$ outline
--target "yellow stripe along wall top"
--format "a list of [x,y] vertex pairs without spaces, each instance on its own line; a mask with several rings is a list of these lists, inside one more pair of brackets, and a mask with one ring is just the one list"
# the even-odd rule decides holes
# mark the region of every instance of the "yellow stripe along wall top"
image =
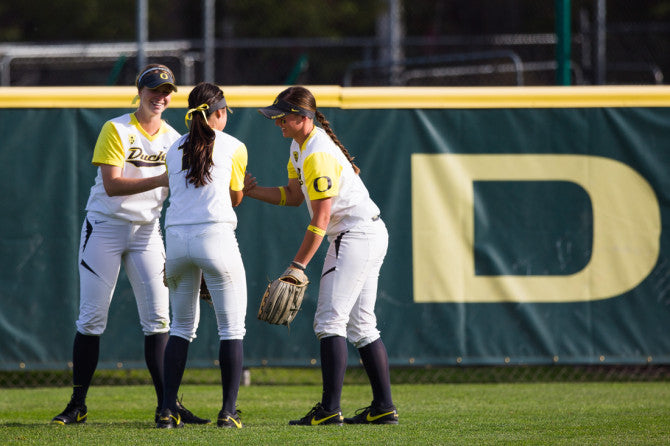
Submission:
[[[307,86],[316,95],[318,107],[337,107],[345,109],[474,108],[573,108],[596,107],[670,107],[670,86],[597,86],[549,87],[363,87]],[[134,87],[87,86],[83,87],[0,87],[0,108],[134,108],[132,101],[137,92]],[[286,86],[221,86],[231,107],[259,107],[269,105]],[[192,86],[179,86],[178,92],[174,93],[171,106],[186,108],[187,98]]]

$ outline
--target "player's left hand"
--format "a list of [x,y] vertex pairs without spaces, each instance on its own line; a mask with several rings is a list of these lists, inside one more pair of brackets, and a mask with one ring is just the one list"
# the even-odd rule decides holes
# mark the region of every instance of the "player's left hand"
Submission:
[[301,307],[301,304],[309,281],[303,270],[292,267],[288,267],[280,277],[272,281],[268,286],[262,298],[257,316],[259,320],[267,322],[271,324],[284,325],[288,326],[296,316]]

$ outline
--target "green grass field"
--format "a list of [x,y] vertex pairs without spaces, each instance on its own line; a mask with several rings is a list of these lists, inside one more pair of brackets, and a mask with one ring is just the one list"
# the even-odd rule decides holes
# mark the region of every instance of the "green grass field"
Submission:
[[[96,386],[89,391],[89,420],[85,426],[51,426],[50,419],[63,409],[69,397],[69,388],[0,389],[0,445],[103,445],[212,444],[259,445],[271,444],[310,445],[334,445],[357,444],[375,445],[456,444],[479,445],[518,444],[595,444],[604,445],[627,444],[652,445],[670,444],[670,384],[666,382],[620,383],[592,383],[423,384],[398,384],[393,387],[395,401],[399,409],[400,423],[396,426],[329,426],[305,427],[287,426],[288,419],[302,417],[320,397],[320,385],[253,385],[241,388],[238,403],[245,428],[240,430],[220,429],[214,425],[190,426],[176,430],[159,430],[154,428],[153,419],[155,400],[152,387],[144,385],[132,386]],[[215,418],[220,407],[220,387],[215,385],[191,385],[183,385],[180,393],[186,406],[198,415]],[[368,385],[346,384],[342,400],[344,416],[351,416],[357,408],[366,406],[371,398]]]

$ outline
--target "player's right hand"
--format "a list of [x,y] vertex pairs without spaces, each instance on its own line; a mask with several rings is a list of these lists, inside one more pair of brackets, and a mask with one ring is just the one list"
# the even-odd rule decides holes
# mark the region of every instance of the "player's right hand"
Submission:
[[245,174],[243,193],[246,195],[251,190],[255,187],[256,187],[258,183],[256,178],[249,172],[247,171]]

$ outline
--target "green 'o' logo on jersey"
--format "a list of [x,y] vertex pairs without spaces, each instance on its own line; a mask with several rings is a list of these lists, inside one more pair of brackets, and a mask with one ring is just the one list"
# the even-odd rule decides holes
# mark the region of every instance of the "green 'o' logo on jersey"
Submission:
[[323,176],[315,179],[313,183],[315,191],[320,192],[324,192],[328,190],[332,187],[332,181],[329,176],[328,178],[327,176]]

